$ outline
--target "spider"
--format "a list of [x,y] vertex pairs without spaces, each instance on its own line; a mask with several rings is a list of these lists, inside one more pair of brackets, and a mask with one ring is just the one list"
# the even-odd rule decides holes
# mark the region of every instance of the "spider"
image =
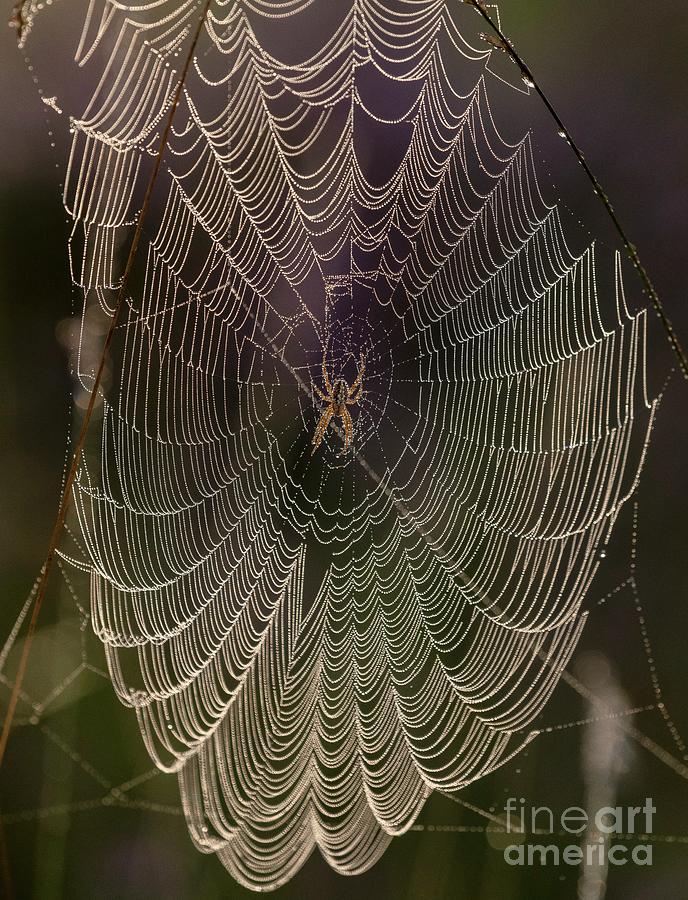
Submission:
[[315,385],[315,390],[319,397],[328,404],[322,414],[315,431],[312,441],[312,455],[317,450],[321,443],[332,417],[341,417],[344,429],[344,447],[340,454],[346,453],[350,446],[353,437],[354,427],[347,405],[355,405],[359,402],[362,391],[362,382],[366,364],[362,353],[360,357],[360,364],[356,378],[350,389],[344,378],[338,378],[332,385],[327,372],[326,356],[324,352],[322,364],[322,371],[325,388],[325,394]]

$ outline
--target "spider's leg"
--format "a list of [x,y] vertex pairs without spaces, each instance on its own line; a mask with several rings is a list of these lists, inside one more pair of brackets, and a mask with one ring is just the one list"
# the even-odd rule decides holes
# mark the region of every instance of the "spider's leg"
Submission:
[[348,394],[348,398],[352,398],[357,389],[359,389],[362,384],[362,381],[365,370],[365,360],[363,354],[361,354],[360,361],[360,365],[357,376],[351,387],[349,389]]
[[356,405],[361,397],[362,391],[362,385],[359,385],[358,390],[355,397],[351,396],[345,400],[346,405]]
[[331,405],[326,408],[321,417],[316,428],[312,441],[313,448],[312,451],[312,456],[320,445],[333,414],[333,409]]
[[313,387],[318,396],[324,401],[329,403],[333,399],[322,392],[317,386],[318,385],[313,384]]
[[340,455],[346,454],[351,444],[353,437],[353,423],[350,414],[344,406],[341,412],[341,416],[344,427],[344,446]]
[[323,379],[325,386],[326,391],[328,395],[332,396],[332,386],[330,382],[327,370],[326,361],[326,355],[325,351],[323,352],[322,369]]

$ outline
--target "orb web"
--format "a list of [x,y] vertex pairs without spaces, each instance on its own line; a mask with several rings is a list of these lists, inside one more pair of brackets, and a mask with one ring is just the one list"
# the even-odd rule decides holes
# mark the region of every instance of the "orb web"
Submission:
[[[474,11],[456,4],[286,2],[212,3],[173,124],[111,357],[112,380],[104,394],[100,445],[87,451],[74,493],[75,522],[61,549],[63,561],[91,574],[91,619],[118,697],[135,711],[147,749],[158,768],[178,774],[184,812],[196,847],[216,854],[237,880],[256,889],[274,888],[292,876],[316,846],[336,870],[351,874],[370,868],[393,836],[411,828],[431,791],[455,792],[513,757],[536,733],[531,729],[575,647],[585,620],[582,604],[619,511],[636,486],[656,403],[645,384],[645,312],[627,308],[619,257],[597,261],[595,247],[571,248],[561,210],[542,194],[530,133],[508,141],[493,118],[490,91],[502,88],[489,67],[494,49],[477,35]],[[199,5],[162,0],[144,7],[90,1],[75,57],[93,95],[70,116],[71,144],[65,186],[72,272],[89,308],[111,313],[123,266],[122,251],[138,212]],[[310,445],[322,408],[323,362],[331,377],[353,382],[361,357],[366,364],[351,453],[342,454],[342,435],[332,427],[316,453]],[[78,369],[86,390],[93,373]]]

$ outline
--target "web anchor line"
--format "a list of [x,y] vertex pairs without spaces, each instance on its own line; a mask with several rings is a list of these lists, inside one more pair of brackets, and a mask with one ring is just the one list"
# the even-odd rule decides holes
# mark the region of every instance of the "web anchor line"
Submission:
[[174,116],[180,101],[183,88],[210,5],[211,0],[204,0],[202,12],[187,55],[184,66],[173,97],[169,114],[160,141],[151,175],[137,220],[109,328],[104,341],[96,374],[72,457],[72,461],[65,481],[55,522],[51,535],[45,561],[32,591],[34,598],[30,620],[0,737],[0,768],[3,761],[40,613],[72,495],[72,489],[78,470],[86,437],[102,380],[109,349],[113,339],[124,302],[126,289],[142,234],[144,220],[149,208],[154,188],[167,144]]
[[561,135],[569,145],[606,210],[643,285],[653,308],[662,325],[684,378],[688,381],[688,356],[683,347],[653,283],[640,259],[636,246],[631,242],[616,213],[607,194],[591,169],[582,152],[528,66],[501,29],[488,13],[484,0],[460,0],[464,3],[476,9],[495,34],[495,39],[484,37],[493,46],[506,52],[520,70],[523,81],[536,92],[556,124]]

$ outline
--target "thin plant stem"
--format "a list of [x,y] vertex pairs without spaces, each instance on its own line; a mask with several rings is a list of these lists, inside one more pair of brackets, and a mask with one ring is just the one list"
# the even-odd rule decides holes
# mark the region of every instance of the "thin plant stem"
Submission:
[[461,0],[476,9],[497,37],[493,45],[508,54],[518,67],[525,83],[537,93],[557,126],[560,134],[568,143],[605,208],[644,287],[654,310],[662,325],[684,378],[688,381],[688,357],[681,344],[657,291],[639,257],[636,246],[629,239],[606,193],[587,162],[582,152],[529,68],[512,44],[489,14],[484,0]]
[[197,25],[174,96],[138,217],[123,274],[118,290],[113,314],[103,346],[97,371],[65,481],[55,522],[52,531],[45,561],[40,571],[27,632],[0,737],[0,767],[2,765],[31,648],[57,549],[70,505],[73,487],[78,471],[84,444],[98,395],[109,351],[124,302],[127,287],[142,234],[144,220],[148,211],[166,147],[174,116],[177,109],[196,46],[209,10],[211,0],[204,0],[201,16]]

